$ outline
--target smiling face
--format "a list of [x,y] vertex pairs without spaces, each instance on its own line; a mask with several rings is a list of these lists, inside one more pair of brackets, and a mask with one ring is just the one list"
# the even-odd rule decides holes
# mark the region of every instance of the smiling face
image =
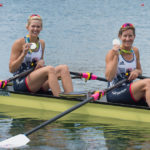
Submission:
[[30,39],[31,37],[35,38],[38,37],[39,34],[42,29],[42,23],[43,25],[42,20],[42,19],[39,15],[35,14],[32,15],[28,17],[30,18],[28,18],[26,27],[29,32]]
[[126,48],[124,49],[129,49],[130,50],[134,41],[135,37],[134,33],[132,29],[128,29],[124,31],[123,31],[121,35],[119,35],[119,37],[122,42],[122,47]]
[[26,27],[29,32],[30,37],[38,37],[39,34],[42,29],[42,22],[39,20],[31,20],[29,24],[26,26],[28,27]]
[[122,25],[119,31],[118,36],[122,42],[122,46],[120,46],[124,49],[129,50],[132,48],[133,41],[134,43],[135,35],[135,28],[133,24],[129,23],[126,23]]

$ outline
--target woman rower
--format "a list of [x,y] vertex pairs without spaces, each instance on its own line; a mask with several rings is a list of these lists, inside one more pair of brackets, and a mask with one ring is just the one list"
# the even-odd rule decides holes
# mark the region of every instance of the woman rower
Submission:
[[42,89],[43,90],[47,92],[50,88],[54,96],[58,96],[61,91],[58,81],[58,78],[61,78],[62,84],[64,91],[64,93],[68,93],[73,91],[72,81],[70,75],[67,65],[60,65],[54,68],[53,66],[44,66],[44,60],[43,58],[44,54],[45,44],[44,40],[40,39],[39,38],[40,31],[42,30],[42,20],[41,16],[34,14],[28,18],[26,28],[28,31],[28,35],[15,41],[12,47],[10,58],[9,67],[10,72],[14,74],[15,75],[20,73],[31,68],[31,63],[32,65],[34,61],[36,64],[34,71],[27,75],[27,76],[16,79],[13,84],[14,88],[15,91],[32,92],[36,92]]
[[124,84],[121,86],[113,90],[107,94],[107,100],[110,102],[116,103],[120,103],[136,105],[146,105],[150,106],[150,79],[137,80],[134,82],[131,81],[135,79],[142,74],[142,70],[141,68],[139,52],[138,48],[132,45],[134,41],[135,37],[135,27],[130,23],[126,23],[121,26],[121,27],[119,31],[118,36],[122,43],[121,46],[115,44],[111,50],[107,53],[106,58],[106,68],[105,75],[107,79],[109,82],[108,86],[111,86],[115,84],[119,81],[126,77],[126,73],[130,71],[129,77],[128,78],[129,82]]

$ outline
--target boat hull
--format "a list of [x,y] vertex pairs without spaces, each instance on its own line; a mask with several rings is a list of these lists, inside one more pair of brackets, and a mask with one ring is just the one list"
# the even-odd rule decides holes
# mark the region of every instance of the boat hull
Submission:
[[[39,95],[38,96],[22,94],[14,93],[10,93],[10,96],[0,96],[0,109],[5,111],[1,108],[8,107],[14,108],[14,111],[7,115],[14,116],[16,116],[12,113],[15,113],[17,118],[18,117],[15,111],[19,111],[18,112],[19,115],[21,110],[24,111],[28,112],[29,109],[35,111],[39,111],[38,116],[33,114],[31,117],[38,118],[43,118],[44,113],[44,111],[47,115],[50,110],[51,115],[54,116],[51,114],[58,114],[70,108],[75,105],[81,101],[81,99],[76,99],[58,98],[47,96],[44,97]],[[131,107],[124,105],[112,104],[105,102],[99,102],[93,103],[94,102],[86,104],[85,105],[72,112],[71,114],[76,115],[80,118],[81,115],[88,118],[91,117],[97,118],[100,117],[111,119],[115,119],[131,121],[145,122],[150,123],[150,112],[149,108],[143,107],[137,107],[133,106]],[[6,113],[8,111],[6,110],[5,110]],[[65,116],[69,116],[69,113],[68,115]]]

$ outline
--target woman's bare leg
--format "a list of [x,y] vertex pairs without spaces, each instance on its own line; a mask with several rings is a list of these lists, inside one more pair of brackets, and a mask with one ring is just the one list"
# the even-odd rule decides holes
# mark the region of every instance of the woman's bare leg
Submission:
[[34,92],[38,91],[47,80],[49,85],[49,86],[51,89],[54,96],[59,96],[60,91],[61,93],[60,87],[58,82],[56,73],[54,67],[50,66],[46,66],[34,71],[30,74],[28,75],[27,79],[27,83],[31,91]]
[[45,91],[48,91],[50,89],[49,85],[48,80],[42,85],[42,89]]
[[69,69],[67,65],[60,65],[55,68],[57,76],[57,77],[61,77],[62,85],[65,93],[69,93],[73,91],[73,87],[72,80],[70,74]]
[[132,83],[131,88],[132,93],[135,99],[135,100],[139,101],[141,98],[145,97],[146,99],[146,103],[147,101],[148,106],[150,106],[150,79],[142,79],[144,80],[139,80]]

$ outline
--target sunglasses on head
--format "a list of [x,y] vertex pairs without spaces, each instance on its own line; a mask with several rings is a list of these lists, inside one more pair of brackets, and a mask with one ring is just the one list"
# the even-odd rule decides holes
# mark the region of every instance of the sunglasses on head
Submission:
[[41,18],[40,15],[36,14],[32,14],[30,17],[31,18],[36,16],[40,18]]
[[121,28],[132,27],[134,28],[134,25],[130,23],[126,23],[122,25]]

